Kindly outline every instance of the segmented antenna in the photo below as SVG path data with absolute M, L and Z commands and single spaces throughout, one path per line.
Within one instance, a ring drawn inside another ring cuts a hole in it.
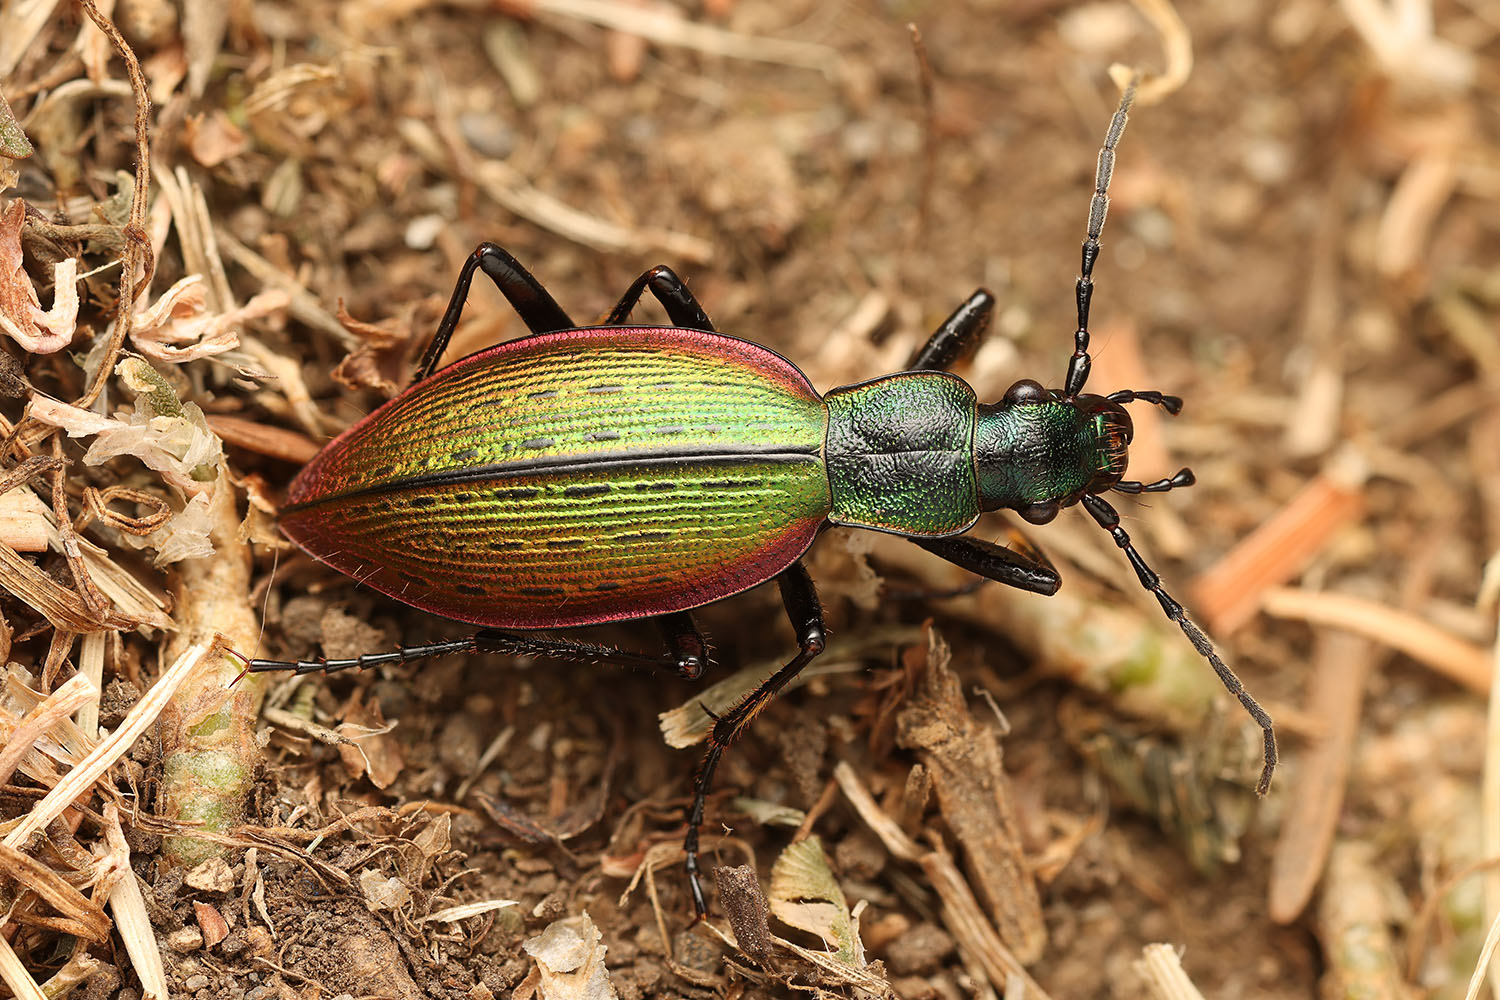
M 1092 271 L 1100 249 L 1099 238 L 1106 218 L 1109 202 L 1107 193 L 1115 162 L 1115 150 L 1128 122 L 1128 112 L 1134 101 L 1139 78 L 1136 73 L 1125 89 L 1118 108 L 1113 116 L 1097 161 L 1094 190 L 1089 209 L 1086 238 L 1082 244 L 1081 271 L 1075 286 L 1078 325 L 1075 335 L 1075 349 L 1070 359 L 1065 384 L 1065 398 L 1071 401 L 1081 393 L 1087 381 L 1091 365 L 1089 354 L 1090 334 L 1088 328 L 1090 304 L 1093 288 Z

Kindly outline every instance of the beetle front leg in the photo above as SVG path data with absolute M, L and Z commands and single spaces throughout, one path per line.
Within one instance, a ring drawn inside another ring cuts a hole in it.
M 932 539 L 909 539 L 913 543 L 954 564 L 988 579 L 1022 590 L 1046 596 L 1054 595 L 1062 585 L 1060 575 L 1047 557 L 1018 532 L 1011 531 L 1009 548 L 965 535 Z
M 994 296 L 987 289 L 979 288 L 947 318 L 930 337 L 921 349 L 916 352 L 906 367 L 907 371 L 946 371 L 957 361 L 972 355 L 988 329 L 995 304 Z
M 641 274 L 627 290 L 604 321 L 605 325 L 623 325 L 648 288 L 663 306 L 674 326 L 714 333 L 715 328 L 705 311 L 679 276 L 667 265 L 658 265 Z
M 723 752 L 742 736 L 746 729 L 782 688 L 824 650 L 826 640 L 822 609 L 812 579 L 803 565 L 798 561 L 777 577 L 784 606 L 798 637 L 799 653 L 731 710 L 718 718 L 708 737 L 708 747 L 695 779 L 694 796 L 684 842 L 686 864 L 695 911 L 700 919 L 707 916 L 707 907 L 700 880 L 699 850 L 699 831 L 705 814 L 707 795 Z
M 534 276 L 504 249 L 490 241 L 479 245 L 465 261 L 442 319 L 415 372 L 413 384 L 422 381 L 433 373 L 458 324 L 469 294 L 473 275 L 476 269 L 482 269 L 506 298 L 533 334 L 575 328 L 575 324 Z

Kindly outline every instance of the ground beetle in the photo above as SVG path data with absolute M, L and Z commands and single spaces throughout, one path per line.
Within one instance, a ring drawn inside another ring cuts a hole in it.
M 280 515 L 284 532 L 310 554 L 376 590 L 422 610 L 481 627 L 472 637 L 335 660 L 249 660 L 249 670 L 334 671 L 459 652 L 492 651 L 650 667 L 696 679 L 707 662 L 707 646 L 689 611 L 776 578 L 801 649 L 787 664 L 714 724 L 697 778 L 685 845 L 693 902 L 700 917 L 707 910 L 699 879 L 698 832 L 719 758 L 771 699 L 825 647 L 822 608 L 801 558 L 822 528 L 833 523 L 894 533 L 980 576 L 1041 595 L 1056 593 L 1061 579 L 1043 555 L 1024 545 L 1011 549 L 963 535 L 984 511 L 1010 509 L 1038 525 L 1078 502 L 1123 550 L 1136 573 L 1265 733 L 1260 792 L 1265 793 L 1277 758 L 1272 723 L 1133 547 L 1105 493 L 1156 493 L 1193 484 L 1189 469 L 1151 484 L 1123 480 L 1133 425 L 1123 405 L 1140 400 L 1179 413 L 1181 399 L 1154 391 L 1082 392 L 1090 370 L 1088 316 L 1115 148 L 1126 124 L 1132 86 L 1111 121 L 1098 162 L 1076 290 L 1078 331 L 1062 390 L 1021 379 L 994 405 L 981 404 L 967 383 L 944 370 L 974 347 L 987 328 L 995 299 L 982 288 L 951 314 L 901 372 L 819 394 L 796 367 L 768 349 L 718 333 L 686 285 L 665 265 L 641 274 L 599 327 L 579 328 L 526 269 L 494 243 L 481 244 L 463 266 L 449 305 L 408 389 L 326 445 L 296 478 Z M 532 332 L 437 370 L 478 269 L 493 280 Z M 642 618 L 658 623 L 670 651 L 656 656 L 524 632 Z M 623 325 L 647 289 L 663 304 L 672 327 Z

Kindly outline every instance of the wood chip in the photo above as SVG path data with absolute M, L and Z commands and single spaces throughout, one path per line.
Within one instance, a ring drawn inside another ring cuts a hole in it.
M 1361 474 L 1325 473 L 1312 480 L 1279 510 L 1194 580 L 1190 587 L 1193 609 L 1202 616 L 1208 632 L 1223 636 L 1251 621 L 1260 610 L 1266 590 L 1287 583 L 1299 574 L 1340 529 L 1357 521 L 1365 509 Z
M 1312 741 L 1287 789 L 1287 801 L 1272 858 L 1267 910 L 1272 920 L 1285 925 L 1297 919 L 1310 900 L 1321 879 L 1342 810 L 1367 680 L 1378 664 L 1379 650 L 1368 640 L 1345 633 L 1321 632 L 1317 638 L 1307 709 L 1324 723 L 1324 733 Z
M 930 632 L 926 667 L 919 676 L 911 699 L 898 716 L 897 745 L 914 750 L 930 774 L 943 818 L 961 846 L 977 895 L 983 900 L 1003 939 L 1024 965 L 1041 959 L 1047 938 L 1038 891 L 1027 862 L 1011 800 L 1010 784 L 1002 766 L 1002 752 L 993 727 L 976 723 L 964 700 L 961 684 L 949 666 L 950 650 L 935 632 Z

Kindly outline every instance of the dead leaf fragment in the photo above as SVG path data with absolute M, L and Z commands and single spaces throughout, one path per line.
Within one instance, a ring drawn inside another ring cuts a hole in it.
M 194 889 L 219 893 L 228 893 L 234 886 L 234 875 L 228 864 L 221 857 L 212 857 L 192 868 L 184 877 L 184 883 Z
M 391 734 L 391 725 L 387 723 L 375 702 L 366 704 L 357 692 L 347 704 L 337 733 L 350 742 L 339 745 L 338 749 L 346 770 L 353 777 L 368 776 L 372 784 L 381 789 L 389 787 L 399 775 L 405 764 L 404 756 L 399 743 Z
M 0 155 L 10 159 L 22 159 L 30 156 L 34 151 L 24 131 L 17 122 L 4 96 L 0 93 Z
M 173 363 L 182 363 L 234 350 L 240 344 L 238 328 L 243 323 L 261 318 L 286 308 L 291 298 L 282 290 L 274 289 L 258 294 L 242 307 L 215 314 L 208 311 L 203 275 L 193 274 L 180 279 L 147 308 L 137 312 L 131 333 L 131 341 L 141 353 L 156 360 Z
M 604 962 L 605 947 L 600 943 L 602 934 L 586 912 L 577 916 L 554 921 L 538 935 L 525 941 L 521 947 L 536 961 L 540 980 L 540 991 L 544 1000 L 613 1000 L 617 993 L 609 979 Z
M 69 256 L 54 265 L 54 301 L 51 309 L 41 309 L 37 291 L 24 269 L 20 235 L 25 218 L 25 202 L 16 198 L 0 215 L 0 331 L 11 337 L 27 351 L 38 354 L 54 353 L 70 343 L 75 332 L 79 303 L 77 292 L 77 261 Z
M 212 168 L 245 152 L 249 145 L 248 138 L 244 131 L 237 127 L 223 110 L 216 110 L 209 114 L 188 116 L 184 124 L 184 135 L 190 154 L 203 166 Z
M 362 894 L 370 907 L 375 910 L 392 910 L 401 908 L 411 901 L 410 889 L 400 879 L 394 876 L 386 877 L 372 869 L 366 869 L 359 874 L 359 882 Z

